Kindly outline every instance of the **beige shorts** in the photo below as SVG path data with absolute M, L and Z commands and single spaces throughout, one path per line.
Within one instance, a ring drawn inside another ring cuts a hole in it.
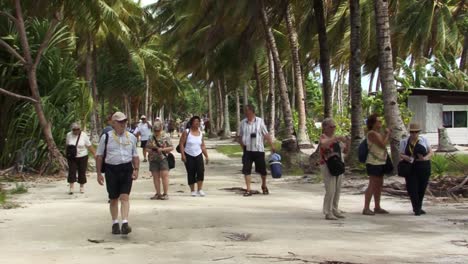
M 157 161 L 150 161 L 149 168 L 149 169 L 151 172 L 156 171 L 156 172 L 160 171 L 169 170 L 169 165 L 166 157 L 165 159 Z

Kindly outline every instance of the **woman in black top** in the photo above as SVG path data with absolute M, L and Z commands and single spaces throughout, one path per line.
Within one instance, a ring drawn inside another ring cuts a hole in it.
M 426 138 L 419 135 L 421 130 L 419 124 L 410 124 L 410 137 L 401 141 L 400 146 L 400 158 L 412 164 L 411 174 L 405 178 L 407 190 L 412 204 L 414 214 L 417 216 L 427 213 L 422 208 L 422 203 L 431 173 L 431 163 L 430 159 L 433 154 L 429 143 Z

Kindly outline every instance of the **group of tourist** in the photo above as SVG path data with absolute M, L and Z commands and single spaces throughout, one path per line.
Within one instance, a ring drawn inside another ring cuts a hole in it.
M 374 114 L 367 118 L 367 126 L 368 132 L 365 140 L 367 141 L 367 157 L 365 161 L 367 175 L 369 176 L 369 182 L 365 192 L 364 207 L 362 213 L 363 215 L 372 216 L 378 214 L 389 214 L 389 212 L 381 207 L 381 196 L 384 179 L 384 175 L 393 171 L 392 161 L 387 150 L 387 147 L 390 141 L 391 130 L 388 128 L 382 132 L 382 121 L 378 115 Z M 410 136 L 406 139 L 400 140 L 400 159 L 405 161 L 411 164 L 410 173 L 405 176 L 407 191 L 410 198 L 414 214 L 417 216 L 427 213 L 422 209 L 423 200 L 431 173 L 431 164 L 430 160 L 433 154 L 431 147 L 427 139 L 420 135 L 421 129 L 418 124 L 412 123 L 409 127 Z M 320 138 L 321 172 L 324 180 L 325 188 L 325 194 L 323 206 L 323 212 L 326 220 L 336 220 L 340 218 L 345 218 L 343 211 L 339 210 L 339 203 L 343 174 L 336 175 L 332 175 L 331 171 L 335 169 L 329 167 L 328 159 L 337 153 L 344 165 L 344 154 L 349 153 L 350 143 L 350 138 L 335 135 L 336 125 L 333 119 L 327 118 L 322 123 L 322 127 L 323 133 Z M 370 206 L 372 198 L 374 199 L 374 210 L 370 210 Z
M 129 197 L 133 181 L 139 177 L 140 162 L 137 150 L 137 138 L 139 136 L 144 157 L 143 162 L 149 161 L 149 167 L 156 192 L 151 200 L 168 200 L 169 174 L 171 167 L 171 152 L 174 148 L 169 134 L 164 133 L 164 124 L 157 119 L 152 126 L 147 120 L 145 116 L 141 116 L 141 122 L 132 133 L 127 130 L 127 116 L 123 113 L 117 112 L 108 117 L 109 126 L 105 128 L 95 151 L 87 135 L 81 131 L 79 124 L 73 122 L 72 131 L 67 134 L 67 148 L 77 147 L 75 158 L 69 158 L 69 174 L 70 194 L 74 193 L 74 184 L 77 180 L 80 185 L 80 192 L 84 192 L 88 154 L 89 150 L 96 158 L 97 181 L 102 186 L 105 181 L 109 199 L 113 234 L 127 234 L 132 231 L 128 223 L 129 205 Z M 320 167 L 325 187 L 325 194 L 323 204 L 323 212 L 327 220 L 345 219 L 344 212 L 339 209 L 339 202 L 344 169 L 344 157 L 350 150 L 350 138 L 335 135 L 336 125 L 333 119 L 327 118 L 322 121 L 322 134 L 319 141 Z M 384 176 L 388 171 L 389 155 L 387 149 L 391 132 L 388 128 L 382 133 L 382 120 L 375 114 L 368 117 L 367 122 L 368 131 L 366 136 L 367 146 L 366 170 L 369 177 L 369 184 L 365 192 L 363 215 L 388 214 L 389 212 L 381 207 L 380 201 Z M 256 116 L 254 106 L 248 104 L 245 108 L 245 119 L 240 122 L 238 141 L 244 152 L 242 173 L 244 174 L 246 189 L 243 196 L 251 196 L 251 178 L 252 164 L 255 163 L 255 171 L 261 175 L 262 184 L 261 188 L 264 195 L 269 195 L 266 179 L 267 173 L 264 142 L 267 141 L 271 147 L 271 152 L 276 151 L 263 119 Z M 412 164 L 411 175 L 405 178 L 408 191 L 415 215 L 425 214 L 422 203 L 431 171 L 430 159 L 433 154 L 428 141 L 419 135 L 421 128 L 416 124 L 410 124 L 410 137 L 401 141 L 400 148 L 400 159 Z M 182 160 L 185 165 L 191 196 L 206 196 L 203 188 L 205 165 L 210 162 L 200 126 L 202 120 L 196 115 L 188 121 L 187 129 L 183 129 L 178 145 Z M 119 199 L 122 225 L 118 222 Z M 370 209 L 371 198 L 374 198 L 374 210 Z

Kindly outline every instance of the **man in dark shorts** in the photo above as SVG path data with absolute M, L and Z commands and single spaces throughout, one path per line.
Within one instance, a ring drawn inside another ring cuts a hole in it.
M 129 196 L 131 191 L 133 180 L 138 179 L 139 163 L 139 159 L 136 147 L 137 140 L 135 136 L 126 130 L 127 117 L 122 112 L 117 112 L 112 116 L 113 126 L 113 130 L 103 135 L 100 140 L 96 155 L 97 180 L 100 185 L 104 185 L 104 177 L 101 172 L 101 168 L 105 163 L 105 178 L 106 186 L 110 201 L 110 210 L 113 222 L 112 227 L 112 234 L 127 234 L 131 232 L 131 228 L 128 223 L 129 207 Z M 119 207 L 119 199 L 121 206 L 121 211 L 122 227 L 120 228 L 118 217 Z M 102 159 L 105 155 L 105 160 Z
M 245 175 L 246 189 L 244 196 L 251 196 L 251 177 L 252 163 L 255 163 L 256 172 L 260 173 L 262 180 L 262 193 L 266 195 L 269 191 L 266 185 L 266 177 L 267 173 L 266 169 L 265 154 L 264 139 L 268 142 L 271 147 L 271 151 L 275 152 L 274 146 L 263 119 L 255 116 L 255 109 L 253 105 L 247 105 L 245 108 L 245 119 L 241 121 L 240 127 L 239 142 L 242 148 L 245 150 L 243 160 L 243 166 L 242 173 Z

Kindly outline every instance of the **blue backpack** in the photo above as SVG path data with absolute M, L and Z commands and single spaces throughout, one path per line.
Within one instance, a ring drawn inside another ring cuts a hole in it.
M 358 150 L 358 158 L 361 163 L 365 163 L 367 159 L 368 153 L 368 146 L 367 139 L 364 139 L 360 144 Z

